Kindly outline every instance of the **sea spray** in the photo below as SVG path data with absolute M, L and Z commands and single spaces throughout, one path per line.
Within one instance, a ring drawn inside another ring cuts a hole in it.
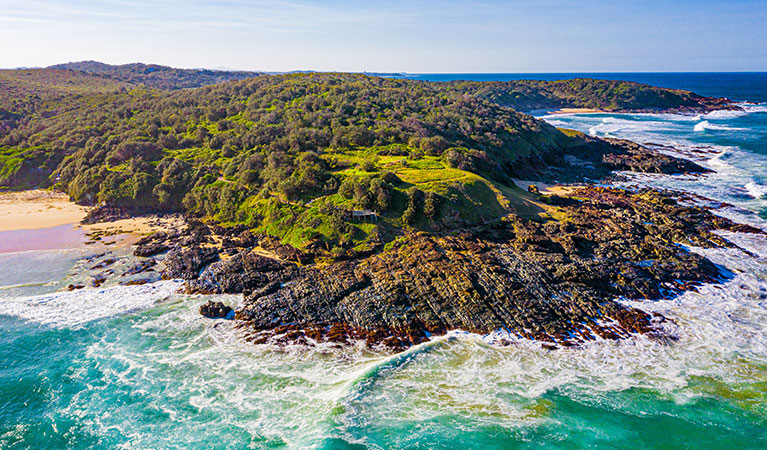
M 59 327 L 74 327 L 88 322 L 135 311 L 148 307 L 171 296 L 181 285 L 181 281 L 163 281 L 137 286 L 114 286 L 102 289 L 97 288 L 47 294 L 23 298 L 5 298 L 2 303 L 4 314 L 43 324 Z

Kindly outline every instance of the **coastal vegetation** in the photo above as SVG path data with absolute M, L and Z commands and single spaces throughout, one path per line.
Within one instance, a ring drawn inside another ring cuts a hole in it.
M 665 318 L 616 302 L 615 298 L 650 299 L 679 293 L 697 284 L 715 282 L 725 276 L 711 261 L 680 246 L 725 247 L 732 245 L 711 230 L 760 232 L 699 209 L 678 204 L 672 193 L 632 192 L 582 184 L 620 170 L 662 173 L 700 173 L 706 169 L 628 141 L 591 137 L 575 131 L 558 129 L 519 110 L 572 107 L 618 110 L 704 111 L 733 107 L 729 101 L 631 83 L 594 80 L 438 83 L 334 73 L 261 76 L 191 89 L 153 88 L 109 76 L 59 69 L 1 72 L 0 186 L 12 189 L 47 187 L 64 192 L 78 204 L 94 206 L 83 221 L 89 223 L 150 213 L 184 213 L 187 226 L 142 236 L 133 253 L 139 259 L 119 275 L 112 258 L 95 265 L 90 285 L 97 288 L 114 276 L 127 285 L 149 283 L 159 278 L 184 279 L 186 293 L 242 293 L 244 302 L 236 311 L 220 303 L 205 304 L 200 313 L 213 317 L 236 317 L 249 340 L 276 343 L 366 340 L 369 344 L 401 349 L 456 328 L 484 334 L 499 330 L 542 341 L 550 348 L 598 338 L 619 339 L 635 333 L 657 333 Z M 582 187 L 554 191 L 520 184 L 520 179 L 580 182 Z
M 142 85 L 153 88 L 166 89 L 177 89 L 194 88 L 236 80 L 240 80 L 260 76 L 263 72 L 198 69 L 182 69 L 154 64 L 135 63 L 119 65 L 112 65 L 94 61 L 82 61 L 59 64 L 50 67 L 47 69 L 62 69 L 93 74 L 106 78 L 135 85 Z
M 685 90 L 665 89 L 634 82 L 576 78 L 578 79 L 552 81 L 524 80 L 504 82 L 454 82 L 450 84 L 453 89 L 471 94 L 494 103 L 524 111 L 561 108 L 580 108 L 610 111 L 641 110 L 683 110 L 687 108 L 698 108 L 702 105 L 726 108 L 729 103 L 723 99 L 707 98 Z
M 589 151 L 595 144 L 581 134 L 564 132 L 514 109 L 569 106 L 607 108 L 706 107 L 708 100 L 688 92 L 662 89 L 631 83 L 591 80 L 555 82 L 463 83 L 435 83 L 335 73 L 263 76 L 193 89 L 176 90 L 173 83 L 157 84 L 164 89 L 148 89 L 141 79 L 116 75 L 96 62 L 72 66 L 95 73 L 64 69 L 0 71 L 0 115 L 3 133 L 0 138 L 0 185 L 15 188 L 53 186 L 81 204 L 120 207 L 133 213 L 180 212 L 230 225 L 241 224 L 298 248 L 317 247 L 334 256 L 370 250 L 394 239 L 404 230 L 450 230 L 480 224 L 514 213 L 534 219 L 544 213 L 534 198 L 515 186 L 511 178 L 545 174 L 569 150 Z M 347 220 L 352 210 L 375 210 L 376 222 Z M 188 72 L 164 74 L 184 85 Z M 125 74 L 139 69 L 120 66 Z

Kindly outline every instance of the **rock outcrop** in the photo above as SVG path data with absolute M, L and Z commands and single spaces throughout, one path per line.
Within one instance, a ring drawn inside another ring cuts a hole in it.
M 164 258 L 165 270 L 162 276 L 167 279 L 181 278 L 187 280 L 191 280 L 197 278 L 202 268 L 215 261 L 219 258 L 217 249 L 209 247 L 202 247 L 195 245 L 191 247 L 173 247 Z
M 184 278 L 186 293 L 244 293 L 244 304 L 236 313 L 240 329 L 252 342 L 305 343 L 325 341 L 342 342 L 358 339 L 399 350 L 455 328 L 484 334 L 500 330 L 517 336 L 544 341 L 548 346 L 573 345 L 596 338 L 621 339 L 636 333 L 661 333 L 659 325 L 666 318 L 624 305 L 619 299 L 651 300 L 676 295 L 704 283 L 717 282 L 728 275 L 704 257 L 687 250 L 685 246 L 719 247 L 732 245 L 711 230 L 762 233 L 758 229 L 733 223 L 702 208 L 680 205 L 676 200 L 681 194 L 648 190 L 636 192 L 591 186 L 577 189 L 564 197 L 543 195 L 535 189 L 528 189 L 547 207 L 548 219 L 530 220 L 511 215 L 494 223 L 442 233 L 409 233 L 388 244 L 385 251 L 361 253 L 343 260 L 323 261 L 321 251 L 313 255 L 310 245 L 301 252 L 271 237 L 253 234 L 243 226 L 225 227 L 194 221 L 181 233 L 157 233 L 141 240 L 134 254 L 147 257 L 165 251 L 163 278 Z M 601 175 L 608 168 L 658 173 L 705 172 L 704 168 L 627 141 L 610 140 L 581 151 L 575 167 L 590 175 Z M 222 317 L 232 314 L 222 303 L 207 302 L 199 311 L 209 317 Z M 135 272 L 150 270 L 154 263 L 137 264 Z
M 711 171 L 689 160 L 672 157 L 630 141 L 614 139 L 606 139 L 609 143 L 623 151 L 607 153 L 603 156 L 602 163 L 612 170 L 628 170 L 643 173 L 675 174 L 686 173 L 707 173 Z
M 597 337 L 619 339 L 635 332 L 650 333 L 663 318 L 619 303 L 618 298 L 650 300 L 679 293 L 703 282 L 715 282 L 723 276 L 718 267 L 700 255 L 685 250 L 679 243 L 704 247 L 732 245 L 709 230 L 743 228 L 699 208 L 681 206 L 668 194 L 650 190 L 634 194 L 616 189 L 590 187 L 577 190 L 570 199 L 557 199 L 562 218 L 543 223 L 514 218 L 456 236 L 410 235 L 389 251 L 363 259 L 284 272 L 276 267 L 269 280 L 280 277 L 282 283 L 260 291 L 255 289 L 262 283 L 252 283 L 243 308 L 236 312 L 254 342 L 364 339 L 400 349 L 454 329 L 485 333 L 501 330 L 524 337 L 570 345 Z
M 295 264 L 285 264 L 275 259 L 264 257 L 253 251 L 244 251 L 226 259 L 212 264 L 203 270 L 198 279 L 187 281 L 186 286 L 186 292 L 211 294 L 220 293 L 248 293 L 262 289 L 267 286 L 275 284 L 279 285 L 295 277 L 298 272 Z

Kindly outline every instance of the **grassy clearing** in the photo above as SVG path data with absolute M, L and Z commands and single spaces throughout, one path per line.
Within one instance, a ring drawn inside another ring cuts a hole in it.
M 256 231 L 279 238 L 282 242 L 300 248 L 319 245 L 337 256 L 344 252 L 369 250 L 374 246 L 391 242 L 408 229 L 432 231 L 493 221 L 511 214 L 538 220 L 553 217 L 551 207 L 538 201 L 537 197 L 522 189 L 497 182 L 471 172 L 451 167 L 441 157 L 433 156 L 412 157 L 407 147 L 395 149 L 397 154 L 391 155 L 392 150 L 391 146 L 329 151 L 321 154 L 332 174 L 342 182 L 362 183 L 373 178 L 384 178 L 390 182 L 391 204 L 385 211 L 378 211 L 378 222 L 352 222 L 347 215 L 349 211 L 360 208 L 355 199 L 338 193 L 290 201 L 278 192 L 256 194 L 243 200 L 234 216 L 216 218 L 226 223 L 247 223 Z M 408 194 L 415 187 L 424 194 L 433 193 L 439 196 L 439 213 L 435 216 L 426 216 L 423 203 L 415 221 L 406 223 L 404 214 L 409 205 Z M 167 152 L 186 161 L 229 159 L 219 157 L 214 150 L 198 148 Z M 221 178 L 215 185 L 223 183 Z
M 355 177 L 359 178 L 372 176 L 382 172 L 392 172 L 402 182 L 396 186 L 403 192 L 413 185 L 424 192 L 436 192 L 447 199 L 446 214 L 455 214 L 466 222 L 473 223 L 496 219 L 509 214 L 516 214 L 523 217 L 537 219 L 550 217 L 550 207 L 537 200 L 535 196 L 522 189 L 493 181 L 471 172 L 449 167 L 441 157 L 433 156 L 424 156 L 417 158 L 398 155 L 381 155 L 376 153 L 382 149 L 376 147 L 363 150 L 348 150 L 324 155 L 338 177 L 344 178 Z M 366 161 L 374 161 L 375 168 L 371 171 L 362 168 Z M 403 226 L 397 220 L 391 221 L 393 226 Z M 400 150 L 407 150 L 407 146 Z

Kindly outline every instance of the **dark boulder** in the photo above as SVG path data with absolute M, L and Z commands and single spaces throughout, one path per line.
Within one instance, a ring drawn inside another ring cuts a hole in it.
M 232 308 L 226 305 L 221 302 L 208 301 L 208 302 L 200 306 L 199 312 L 202 315 L 209 318 L 231 318 L 233 312 Z
M 187 280 L 191 280 L 197 278 L 202 268 L 209 264 L 218 260 L 218 251 L 214 248 L 194 246 L 189 248 L 175 247 L 168 252 L 164 260 L 166 268 L 163 274 L 163 278 L 168 279 L 181 278 Z

